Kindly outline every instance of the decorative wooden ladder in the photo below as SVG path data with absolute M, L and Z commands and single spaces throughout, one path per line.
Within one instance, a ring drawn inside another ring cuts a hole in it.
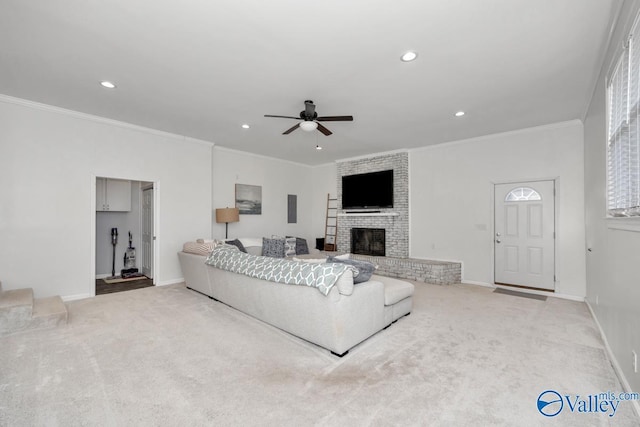
M 326 217 L 325 226 L 324 249 L 326 251 L 337 251 L 337 214 L 338 208 L 337 204 L 338 200 L 337 198 L 331 198 L 330 194 L 327 194 L 327 202 Z

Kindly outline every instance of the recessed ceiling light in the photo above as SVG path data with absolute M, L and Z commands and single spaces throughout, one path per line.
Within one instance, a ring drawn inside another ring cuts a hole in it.
M 117 86 L 113 83 L 109 81 L 101 81 L 100 84 L 104 87 L 110 89 L 115 89 L 116 87 Z
M 322 150 L 322 147 L 318 145 L 315 146 L 316 150 Z
M 250 125 L 246 124 L 242 124 L 242 128 L 247 129 L 251 128 L 250 127 Z
M 416 53 L 412 51 L 409 51 L 402 55 L 401 60 L 405 62 L 409 62 L 415 60 L 417 57 L 417 53 Z
M 457 117 L 460 117 L 465 115 L 465 112 L 463 111 L 459 111 L 455 113 L 456 118 Z

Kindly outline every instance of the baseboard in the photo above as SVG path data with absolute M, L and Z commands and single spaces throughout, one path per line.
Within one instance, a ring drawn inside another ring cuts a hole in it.
M 556 293 L 556 292 L 538 290 L 534 289 L 523 288 L 506 286 L 500 285 L 496 285 L 497 288 L 499 288 L 526 293 L 558 298 L 568 300 L 579 302 L 584 302 L 586 298 L 582 297 L 565 294 Z
M 553 297 L 568 300 L 580 302 L 584 302 L 586 298 L 566 294 L 562 294 L 554 292 L 536 290 L 532 289 L 506 286 L 493 284 L 484 282 L 480 282 L 464 280 L 460 283 L 466 284 L 485 287 L 492 288 L 501 288 L 520 292 Z
M 79 294 L 64 296 L 61 297 L 64 302 L 72 301 L 77 300 L 89 298 L 94 296 L 94 295 L 87 293 L 85 294 Z
M 588 300 L 584 300 L 600 333 L 602 339 L 605 346 L 606 353 L 619 380 L 625 392 L 633 393 L 633 391 L 617 359 L 613 353 L 609 344 L 607 338 L 595 313 Z M 635 410 L 638 417 L 640 417 L 640 401 L 636 400 L 630 400 Z
M 552 297 L 556 297 L 562 299 L 574 301 L 579 302 L 584 302 L 586 301 L 585 297 L 573 296 L 574 295 L 563 294 L 551 292 L 543 292 L 542 295 L 547 295 Z
M 96 274 L 95 279 L 96 277 L 96 280 L 101 279 L 108 278 L 106 277 L 111 277 L 111 275 L 109 274 Z
M 156 286 L 166 286 L 185 282 L 184 278 L 179 278 L 177 279 L 172 279 L 165 281 L 161 281 L 154 284 Z
M 472 285 L 485 287 L 492 288 L 496 288 L 496 286 L 492 284 L 484 282 L 471 281 L 467 280 L 462 280 L 461 283 L 463 284 L 467 284 Z

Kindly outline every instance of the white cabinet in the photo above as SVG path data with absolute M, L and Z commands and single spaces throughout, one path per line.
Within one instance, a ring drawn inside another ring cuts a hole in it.
M 131 210 L 131 181 L 105 178 L 96 178 L 96 211 L 119 211 L 123 212 Z

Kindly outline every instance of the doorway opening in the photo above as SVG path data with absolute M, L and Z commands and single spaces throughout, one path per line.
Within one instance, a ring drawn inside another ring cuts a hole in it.
M 494 184 L 494 282 L 498 284 L 553 292 L 555 288 L 555 239 L 556 235 L 555 214 L 555 180 Z
M 154 244 L 155 240 L 154 213 L 154 182 L 100 177 L 96 177 L 95 248 L 95 295 L 117 292 L 154 286 Z

